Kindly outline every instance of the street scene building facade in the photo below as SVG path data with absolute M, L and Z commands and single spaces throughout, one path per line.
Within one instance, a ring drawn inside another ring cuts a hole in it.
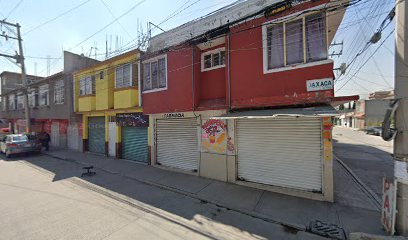
M 283 12 L 277 12 L 278 7 L 274 1 L 266 1 L 260 5 L 250 1 L 241 3 L 153 37 L 146 53 L 142 58 L 143 84 L 143 111 L 150 116 L 150 132 L 151 165 L 205 177 L 298 196 L 333 202 L 332 152 L 331 135 L 332 123 L 330 118 L 336 113 L 329 104 L 334 100 L 333 81 L 333 61 L 328 58 L 328 45 L 332 40 L 345 12 L 328 13 L 320 10 L 330 1 L 316 1 L 298 4 Z M 262 9 L 270 7 L 265 13 Z
M 6 57 L 21 68 L 21 74 L 7 71 L 0 73 L 0 150 L 1 196 L 5 203 L 0 209 L 5 217 L 0 229 L 7 239 L 43 236 L 64 236 L 124 239 L 140 236 L 144 238 L 185 238 L 191 231 L 191 238 L 225 238 L 305 239 L 319 237 L 338 239 L 365 239 L 365 234 L 406 234 L 408 202 L 406 196 L 408 179 L 404 123 L 407 107 L 405 94 L 408 65 L 408 51 L 404 51 L 408 31 L 402 25 L 408 6 L 403 0 L 392 5 L 392 10 L 374 16 L 384 3 L 378 0 L 378 5 L 357 0 L 238 0 L 205 15 L 171 29 L 164 23 L 200 1 L 191 2 L 187 0 L 179 9 L 161 22 L 148 22 L 146 34 L 139 23 L 124 27 L 119 20 L 146 2 L 141 1 L 129 9 L 124 4 L 111 3 L 126 9 L 118 18 L 107 2 L 101 2 L 115 20 L 70 49 L 73 51 L 117 23 L 131 37 L 128 31 L 137 29 L 137 37 L 124 46 L 122 37 L 116 36 L 116 49 L 112 51 L 112 36 L 105 35 L 105 54 L 99 54 L 96 41 L 87 55 L 65 51 L 57 60 L 63 59 L 63 70 L 51 75 L 50 57 L 44 58 L 33 52 L 23 55 L 22 36 L 82 7 L 87 1 L 36 27 L 24 34 L 20 33 L 20 25 L 5 21 L 24 1 L 19 1 L 4 20 L 0 20 L 0 39 L 17 41 L 19 45 L 15 55 L 0 52 L 0 57 Z M 361 89 L 343 89 L 350 81 L 357 81 L 360 70 L 366 65 L 394 32 L 396 37 L 395 50 L 395 91 L 376 61 L 375 66 L 388 87 L 378 91 L 357 85 L 369 93 L 367 98 L 360 100 Z M 362 36 L 366 33 L 360 23 L 363 19 L 373 33 L 359 51 L 360 31 L 350 45 L 340 37 L 354 25 L 359 25 Z M 28 59 L 47 59 L 47 76 L 26 75 Z M 342 53 L 351 45 L 356 57 L 343 62 Z M 351 7 L 356 7 L 355 14 L 366 12 L 365 17 L 347 21 Z M 22 212 L 17 209 L 27 201 L 34 202 Z M 366 54 L 372 45 L 379 46 L 370 56 Z M 84 221 L 95 224 L 77 224 L 79 214 Z M 344 92 L 360 95 L 337 96 Z M 39 212 L 47 213 L 37 222 Z M 17 161 L 6 161 L 15 156 L 20 156 Z M 83 225 L 90 229 L 86 233 L 81 229 Z
M 139 50 L 134 50 L 118 56 L 117 56 L 102 62 L 94 66 L 75 72 L 74 95 L 75 112 L 82 116 L 83 128 L 82 134 L 83 150 L 115 157 L 122 158 L 139 162 L 147 163 L 149 154 L 147 145 L 148 139 L 148 134 L 149 118 L 143 115 L 141 97 L 139 84 L 140 60 L 140 54 Z
M 80 150 L 81 146 L 78 144 L 81 121 L 73 112 L 73 100 L 72 95 L 73 72 L 79 69 L 93 64 L 97 62 L 96 60 L 65 51 L 64 54 L 64 70 L 49 77 L 43 78 L 32 76 L 28 76 L 29 81 L 28 96 L 28 102 L 31 116 L 32 132 L 36 133 L 47 132 L 51 137 L 51 145 L 55 147 L 69 148 L 75 150 Z M 2 86 L 4 86 L 2 94 L 2 117 L 9 120 L 13 133 L 24 133 L 26 128 L 26 121 L 24 115 L 25 110 L 24 101 L 24 90 L 21 86 L 21 74 L 13 73 L 14 78 L 3 77 L 10 74 L 2 73 Z M 17 82 L 17 85 L 11 86 L 8 82 Z

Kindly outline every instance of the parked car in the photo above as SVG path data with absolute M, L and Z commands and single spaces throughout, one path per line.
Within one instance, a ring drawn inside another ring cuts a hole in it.
M 382 131 L 382 127 L 370 127 L 366 129 L 366 134 L 372 135 L 381 136 Z
M 35 136 L 26 134 L 15 134 L 11 135 L 8 135 L 1 140 L 0 145 L 0 150 L 1 152 L 6 154 L 6 157 L 11 157 L 9 156 L 17 154 L 22 153 L 28 153 L 32 152 L 39 153 L 41 152 L 42 147 L 40 142 Z

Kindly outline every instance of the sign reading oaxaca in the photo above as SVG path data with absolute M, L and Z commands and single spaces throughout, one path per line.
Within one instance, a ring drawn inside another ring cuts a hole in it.
M 329 90 L 334 88 L 334 83 L 333 79 L 327 78 L 326 79 L 310 80 L 306 82 L 308 92 L 314 91 Z
M 117 114 L 116 117 L 116 121 L 118 126 L 125 127 L 148 127 L 149 125 L 149 117 L 140 113 L 124 113 L 120 114 Z

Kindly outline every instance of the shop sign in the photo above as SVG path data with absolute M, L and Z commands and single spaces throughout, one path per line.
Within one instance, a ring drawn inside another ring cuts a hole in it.
M 265 12 L 265 17 L 268 18 L 276 15 L 285 11 L 286 10 L 290 9 L 292 6 L 291 1 L 286 1 L 278 3 L 277 3 L 269 7 Z
M 164 113 L 164 118 L 183 118 L 185 117 L 184 113 L 166 113 L 165 115 Z
M 308 92 L 325 90 L 329 90 L 334 88 L 334 84 L 333 79 L 328 78 L 326 79 L 310 80 L 306 82 Z
M 117 114 L 116 117 L 116 121 L 117 125 L 122 127 L 126 127 L 130 126 L 131 127 L 148 127 L 149 125 L 149 117 L 146 115 L 141 114 L 143 113 L 123 113 L 121 114 Z
M 396 208 L 396 186 L 397 186 L 395 181 L 392 182 L 385 178 L 383 180 L 383 197 L 382 212 L 381 221 L 383 226 L 387 233 L 391 234 L 389 235 L 394 235 L 395 231 Z

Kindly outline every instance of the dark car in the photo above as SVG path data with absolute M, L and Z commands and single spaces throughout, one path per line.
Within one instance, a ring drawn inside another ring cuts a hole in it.
M 370 127 L 366 129 L 366 134 L 372 135 L 381 136 L 382 131 L 382 127 Z

